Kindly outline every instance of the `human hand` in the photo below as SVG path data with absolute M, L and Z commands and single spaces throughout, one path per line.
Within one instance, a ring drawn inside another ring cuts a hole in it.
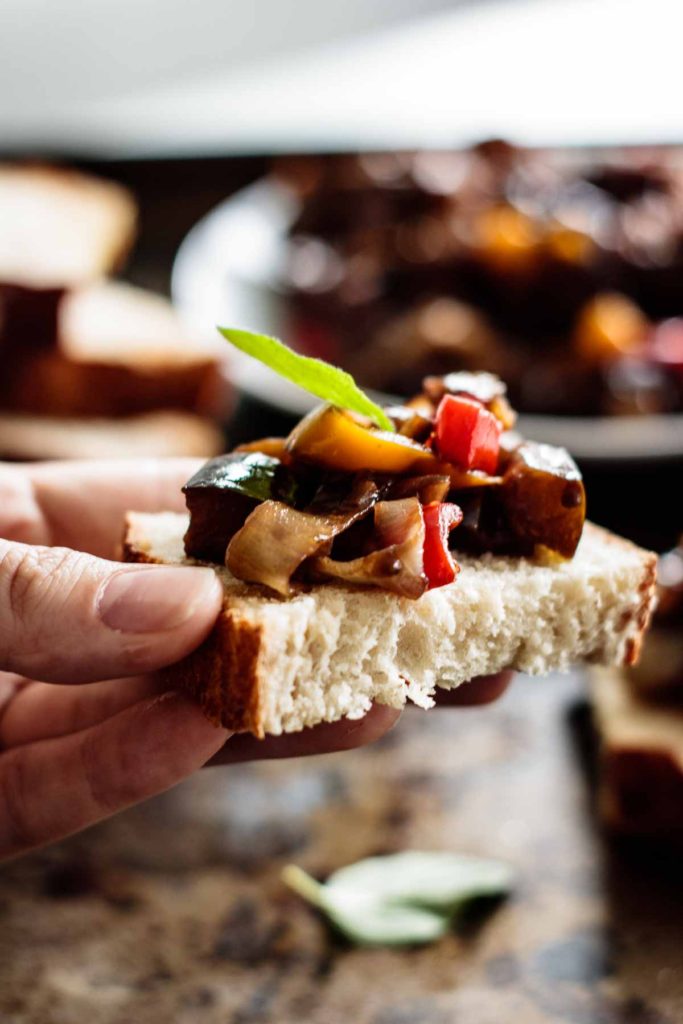
M 394 724 L 399 712 L 376 706 L 362 721 L 333 723 L 300 734 L 259 741 L 212 726 L 194 703 L 178 692 L 165 692 L 157 671 L 191 652 L 209 633 L 221 606 L 222 590 L 212 569 L 124 565 L 106 560 L 116 554 L 125 510 L 183 509 L 181 486 L 197 467 L 192 460 L 142 460 L 132 462 L 36 464 L 22 467 L 0 465 L 0 565 L 0 859 L 64 837 L 170 787 L 205 764 L 302 755 L 352 748 L 376 739 Z M 492 698 L 505 682 L 497 676 L 444 696 L 449 702 L 471 703 Z

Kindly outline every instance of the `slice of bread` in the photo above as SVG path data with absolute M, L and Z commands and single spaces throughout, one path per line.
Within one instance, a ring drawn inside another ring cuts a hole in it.
M 119 185 L 70 170 L 47 166 L 0 163 L 0 351 L 6 365 L 14 366 L 33 352 L 51 349 L 57 339 L 59 310 L 65 291 L 83 285 L 119 268 L 132 245 L 136 230 L 137 208 L 131 193 Z M 4 399 L 13 389 L 5 371 L 0 377 L 0 393 Z
M 458 557 L 462 569 L 455 582 L 412 601 L 380 590 L 329 584 L 305 588 L 291 599 L 277 598 L 262 588 L 237 581 L 225 568 L 215 567 L 226 590 L 223 611 L 209 637 L 197 651 L 167 671 L 172 683 L 196 693 L 208 717 L 231 729 L 262 735 L 294 731 L 326 721 L 363 716 L 374 701 L 401 708 L 408 699 L 425 708 L 432 704 L 435 687 L 453 688 L 475 676 L 496 672 L 508 667 L 535 674 L 565 669 L 579 659 L 608 664 L 634 663 L 654 604 L 656 556 L 589 524 L 573 561 L 540 565 L 523 558 L 492 556 Z M 188 521 L 185 515 L 128 513 L 123 554 L 127 561 L 171 564 L 196 564 L 184 557 L 183 537 Z
M 135 201 L 128 191 L 119 185 L 70 170 L 47 166 L 0 163 L 0 282 L 35 289 L 65 289 L 75 287 L 109 273 L 120 265 L 134 239 L 137 214 Z
M 669 703 L 654 703 L 643 701 L 623 670 L 601 668 L 592 670 L 591 693 L 594 720 L 600 741 L 599 803 L 603 820 L 610 829 L 620 833 L 683 843 L 683 700 Z
M 192 337 L 169 301 L 162 296 L 120 282 L 106 281 L 69 293 L 62 302 L 59 317 L 59 345 L 56 349 L 36 353 L 16 370 L 13 384 L 4 404 L 15 411 L 53 416 L 83 416 L 98 417 L 132 415 L 163 408 L 195 411 L 216 408 L 224 391 L 219 374 L 219 358 L 225 346 L 213 345 Z
M 187 456 L 208 457 L 221 453 L 225 444 L 222 433 L 213 421 L 190 413 L 164 411 L 115 419 L 77 419 L 41 417 L 0 412 L 0 459 L 16 460 L 126 458 L 132 455 L 143 457 Z

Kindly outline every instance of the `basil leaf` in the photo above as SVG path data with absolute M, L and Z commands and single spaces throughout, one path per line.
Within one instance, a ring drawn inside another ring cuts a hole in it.
M 432 852 L 410 851 L 385 856 L 368 858 L 337 871 L 328 879 L 327 887 L 336 890 L 370 891 L 378 898 L 394 902 L 409 903 L 446 911 L 474 898 L 503 895 L 511 890 L 513 879 L 512 869 L 506 864 L 498 861 L 447 852 Z
M 239 350 L 255 358 L 286 379 L 317 397 L 338 407 L 364 415 L 381 428 L 394 433 L 395 426 L 381 407 L 375 403 L 358 387 L 350 374 L 322 360 L 298 354 L 274 337 L 238 329 L 219 327 L 219 332 Z
M 331 923 L 348 939 L 358 945 L 403 945 L 428 943 L 441 937 L 448 930 L 449 920 L 447 916 L 427 909 L 383 901 L 370 893 L 342 887 L 337 891 L 330 885 L 323 885 L 295 865 L 290 865 L 283 870 L 283 880 L 296 892 L 326 914 Z
M 348 939 L 356 945 L 369 946 L 399 946 L 428 944 L 444 936 L 450 928 L 449 916 L 421 907 L 387 903 L 375 899 L 367 900 L 359 899 L 351 893 L 337 893 L 327 892 L 325 909 L 334 926 Z
M 448 853 L 414 851 L 366 859 L 335 872 L 325 884 L 321 884 L 297 867 L 290 865 L 283 873 L 284 882 L 326 914 L 334 926 L 353 942 L 362 945 L 407 945 L 422 944 L 436 940 L 447 932 L 457 911 L 473 899 L 506 895 L 511 889 L 513 878 L 511 868 L 501 862 Z

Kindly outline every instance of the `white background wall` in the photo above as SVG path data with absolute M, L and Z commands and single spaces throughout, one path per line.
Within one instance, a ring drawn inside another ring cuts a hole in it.
M 109 153 L 268 151 L 301 147 L 445 144 L 501 133 L 528 142 L 638 141 L 683 141 L 682 72 L 683 0 L 506 0 L 460 3 L 444 0 L 145 0 L 0 0 L 0 141 L 15 146 L 39 144 Z

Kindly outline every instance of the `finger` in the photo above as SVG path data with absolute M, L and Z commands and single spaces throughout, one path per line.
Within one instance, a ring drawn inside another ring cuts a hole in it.
M 69 687 L 40 683 L 27 683 L 14 697 L 9 708 L 2 717 L 2 682 L 0 678 L 0 748 L 7 748 L 81 730 L 102 721 L 144 697 L 164 692 L 168 685 L 160 676 L 148 675 Z M 316 730 L 263 741 L 244 735 L 231 740 L 229 761 L 242 760 L 242 747 L 247 746 L 252 757 L 266 758 L 300 756 L 294 745 L 302 738 L 306 753 L 315 753 L 333 749 L 345 749 L 375 739 L 374 729 L 383 730 L 388 709 L 378 706 L 360 722 L 345 722 L 319 726 Z M 482 677 L 452 691 L 438 691 L 437 706 L 460 707 L 487 704 L 499 698 L 512 680 L 512 673 L 502 673 L 496 676 Z M 225 763 L 218 754 L 216 763 Z
M 96 725 L 146 697 L 150 697 L 166 691 L 169 685 L 159 676 L 147 675 L 72 686 L 45 683 L 27 682 L 17 690 L 3 713 L 0 695 L 0 750 L 70 734 Z
M 222 605 L 223 589 L 214 571 L 209 568 L 121 565 L 60 548 L 43 548 L 0 541 L 0 669 L 46 682 L 89 682 L 150 672 L 179 660 L 201 643 L 211 629 Z
M 438 707 L 461 707 L 474 706 L 491 703 L 498 699 L 508 688 L 513 678 L 514 672 L 506 671 L 495 675 L 479 677 L 452 690 L 438 689 L 435 697 Z
M 181 488 L 200 464 L 194 459 L 142 459 L 138 460 L 121 460 L 39 463 L 22 466 L 0 464 L 0 537 L 25 543 L 66 546 L 105 557 L 113 556 L 121 539 L 123 516 L 128 509 L 140 511 L 182 511 L 185 506 Z
M 151 700 L 145 700 L 97 726 L 69 736 L 15 748 L 0 755 L 0 857 L 9 857 L 76 832 L 131 805 L 167 789 L 202 766 L 225 742 L 228 733 L 210 724 L 197 706 L 178 693 L 171 692 Z
M 10 707 L 17 694 L 25 684 L 25 680 L 20 676 L 13 673 L 0 672 L 0 726 L 7 708 Z M 3 745 L 0 740 L 0 747 Z
M 381 705 L 374 705 L 362 719 L 352 720 L 346 719 L 332 723 L 327 723 L 295 733 L 273 736 L 260 740 L 248 734 L 237 734 L 231 737 L 224 746 L 211 760 L 210 764 L 228 764 L 256 760 L 280 759 L 321 754 L 348 750 L 374 742 L 391 729 L 399 719 L 401 711 Z

